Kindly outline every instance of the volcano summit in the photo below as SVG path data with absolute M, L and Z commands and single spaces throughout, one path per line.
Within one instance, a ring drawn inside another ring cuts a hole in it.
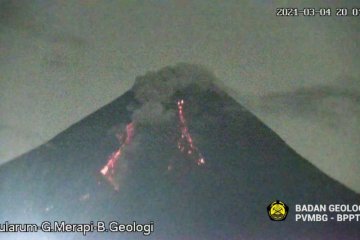
M 360 239 L 359 223 L 330 221 L 317 223 L 295 222 L 295 204 L 359 204 L 360 196 L 326 175 L 296 153 L 277 135 L 216 85 L 216 78 L 203 67 L 187 64 L 178 64 L 137 78 L 132 89 L 114 101 L 64 131 L 47 143 L 0 167 L 0 222 L 39 223 L 43 221 L 63 221 L 75 223 L 103 222 L 136 223 L 154 222 L 154 230 L 148 237 L 138 233 L 89 233 L 85 238 L 94 239 L 275 239 Z M 23 236 L 27 239 L 52 236 L 56 239 L 79 239 L 81 235 L 74 233 L 0 233 L 0 238 L 13 239 Z M 280 222 L 270 221 L 267 211 L 267 206 L 278 199 L 285 202 L 290 207 L 286 220 Z

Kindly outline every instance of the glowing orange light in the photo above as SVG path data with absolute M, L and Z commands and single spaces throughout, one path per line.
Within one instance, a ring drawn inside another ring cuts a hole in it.
M 134 123 L 129 123 L 126 127 L 124 133 L 119 133 L 116 135 L 119 140 L 120 144 L 119 148 L 109 156 L 106 164 L 101 168 L 100 172 L 114 188 L 118 192 L 120 188 L 120 183 L 116 177 L 118 165 L 120 160 L 121 160 L 122 152 L 127 145 L 131 144 L 134 134 Z M 178 110 L 179 124 L 180 135 L 177 144 L 177 148 L 182 152 L 186 154 L 188 159 L 190 159 L 197 166 L 201 166 L 205 164 L 205 160 L 202 155 L 197 148 L 194 143 L 191 135 L 188 128 L 184 113 L 183 107 L 185 102 L 182 98 L 181 100 L 177 101 Z M 172 171 L 174 168 L 173 164 L 169 164 L 167 167 L 167 171 Z
M 194 146 L 193 140 L 189 131 L 188 128 L 184 114 L 183 110 L 184 100 L 182 99 L 177 101 L 178 109 L 178 114 L 180 126 L 181 136 L 179 140 L 178 141 L 178 147 L 181 152 L 184 152 L 186 148 L 186 153 L 189 155 L 197 155 L 197 160 L 195 160 L 195 164 L 199 166 L 205 164 L 205 160 L 200 153 L 195 145 Z
M 117 192 L 119 189 L 119 184 L 115 179 L 116 172 L 116 168 L 121 157 L 122 151 L 122 150 L 126 145 L 130 144 L 134 134 L 134 125 L 135 124 L 131 123 L 126 126 L 126 139 L 116 151 L 110 155 L 106 164 L 100 171 L 100 172 L 109 182 L 114 188 Z
M 200 158 L 199 160 L 198 158 L 197 165 L 200 165 L 198 166 L 203 165 L 205 164 L 205 162 L 204 158 Z
M 102 171 L 100 171 L 102 175 L 106 175 L 108 171 L 108 169 L 109 169 L 107 165 L 106 165 L 100 170 Z

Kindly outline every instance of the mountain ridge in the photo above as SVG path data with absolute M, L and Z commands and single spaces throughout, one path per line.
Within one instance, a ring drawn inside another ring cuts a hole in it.
M 360 196 L 327 176 L 293 150 L 273 131 L 228 95 L 210 84 L 205 89 L 192 84 L 182 85 L 178 90 L 170 84 L 170 88 L 156 89 L 157 96 L 152 97 L 155 90 L 138 92 L 136 87 L 61 133 L 44 145 L 0 167 L 0 196 L 3 201 L 0 211 L 0 220 L 37 221 L 45 218 L 84 222 L 96 219 L 105 220 L 118 219 L 127 222 L 134 220 L 154 220 L 158 229 L 150 239 L 219 239 L 264 238 L 274 239 L 286 235 L 293 239 L 335 237 L 345 236 L 349 239 L 357 239 L 360 235 L 355 223 L 300 223 L 294 221 L 294 205 L 304 203 L 357 203 Z M 267 205 L 278 198 L 290 206 L 289 219 L 279 224 L 269 220 L 266 210 Z M 166 72 L 152 73 L 150 78 L 161 80 L 169 75 L 197 76 L 203 74 L 203 70 L 196 72 L 197 66 L 192 66 L 188 72 L 183 66 L 172 71 L 166 68 Z M 116 149 L 121 149 L 123 155 L 115 161 L 114 175 L 101 174 L 101 169 L 108 163 Z M 125 126 L 134 122 L 134 137 L 126 148 L 121 148 Z M 108 177 L 113 177 L 120 187 L 116 188 Z M 204 163 L 199 164 L 197 156 L 204 156 Z M 122 239 L 128 235 L 119 235 L 111 238 Z M 197 152 L 195 157 L 190 156 L 189 150 Z M 134 239 L 139 239 L 139 235 L 133 235 Z M 151 114 L 149 118 L 142 117 Z

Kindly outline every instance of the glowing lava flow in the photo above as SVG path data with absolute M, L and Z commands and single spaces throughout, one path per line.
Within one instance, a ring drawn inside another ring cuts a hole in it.
M 178 113 L 180 125 L 181 135 L 180 139 L 178 141 L 178 149 L 188 155 L 192 159 L 193 159 L 196 165 L 200 166 L 205 164 L 205 159 L 194 144 L 191 136 L 189 132 L 185 118 L 183 112 L 184 100 L 180 100 L 177 102 L 178 108 Z
M 120 143 L 120 147 L 116 151 L 112 153 L 108 159 L 106 165 L 99 171 L 109 182 L 113 186 L 116 191 L 119 191 L 120 187 L 119 179 L 115 179 L 116 173 L 118 169 L 119 162 L 123 151 L 125 147 L 131 143 L 134 133 L 134 123 L 129 123 L 125 129 L 125 133 L 116 134 L 117 137 Z M 191 135 L 189 132 L 185 117 L 183 112 L 184 100 L 180 100 L 177 102 L 178 110 L 179 124 L 180 132 L 180 136 L 177 142 L 178 148 L 182 153 L 186 154 L 187 158 L 196 166 L 201 166 L 206 163 L 204 158 L 198 149 L 193 142 Z M 168 167 L 169 172 L 173 169 L 173 166 L 171 163 Z
M 129 123 L 126 127 L 126 137 L 122 144 L 121 138 L 122 139 L 123 139 L 123 135 L 119 137 L 120 145 L 119 149 L 118 149 L 110 155 L 106 164 L 100 171 L 100 172 L 110 183 L 114 188 L 118 192 L 120 187 L 119 184 L 115 178 L 116 171 L 115 171 L 122 153 L 122 151 L 126 146 L 126 145 L 130 144 L 134 134 L 134 125 L 133 123 Z

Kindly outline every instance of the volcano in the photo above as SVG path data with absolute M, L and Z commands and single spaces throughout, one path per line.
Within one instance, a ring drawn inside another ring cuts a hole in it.
M 154 230 L 148 237 L 141 233 L 88 233 L 84 238 L 97 239 L 360 239 L 359 222 L 350 221 L 340 222 L 330 220 L 336 213 L 329 213 L 329 221 L 313 222 L 295 221 L 295 204 L 360 204 L 360 196 L 326 175 L 294 151 L 274 132 L 217 86 L 215 77 L 200 65 L 178 64 L 137 78 L 133 88 L 117 99 L 75 124 L 46 143 L 0 167 L 0 221 L 15 223 L 40 223 L 44 221 L 64 221 L 68 223 L 87 223 L 101 221 L 107 222 L 114 221 L 122 223 L 153 223 Z M 0 239 L 81 239 L 81 233 L 8 233 L 0 232 Z M 289 212 L 285 221 L 273 221 L 268 217 L 267 205 L 279 199 L 289 206 Z

